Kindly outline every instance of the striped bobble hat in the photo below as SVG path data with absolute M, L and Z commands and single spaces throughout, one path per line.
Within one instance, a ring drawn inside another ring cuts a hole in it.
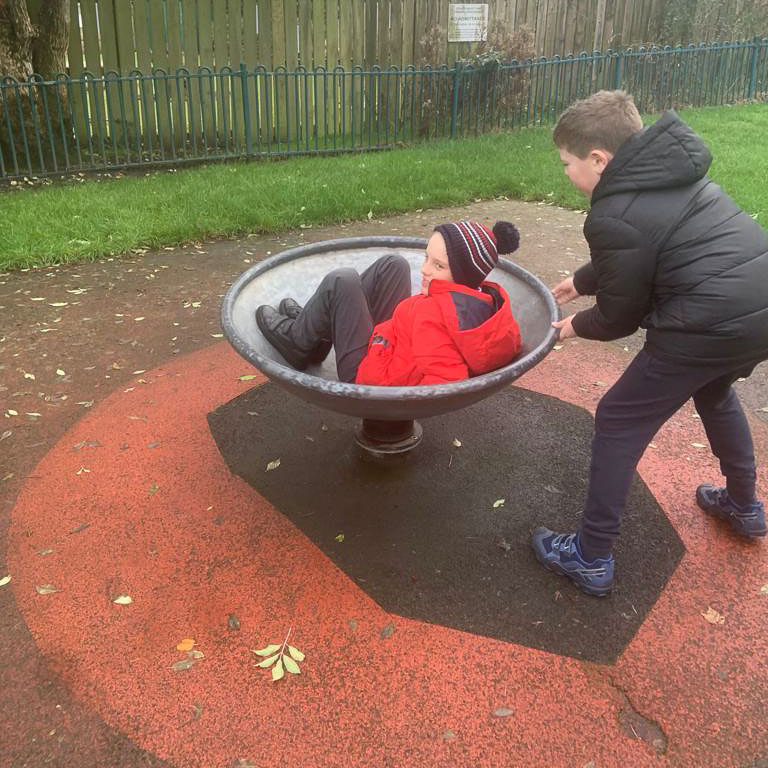
M 516 250 L 519 244 L 519 234 L 517 229 L 511 222 L 498 221 L 491 230 L 477 221 L 460 221 L 439 225 L 434 229 L 441 234 L 445 242 L 450 269 L 455 282 L 473 288 L 478 288 L 488 274 L 498 264 L 498 255 L 511 253 Z

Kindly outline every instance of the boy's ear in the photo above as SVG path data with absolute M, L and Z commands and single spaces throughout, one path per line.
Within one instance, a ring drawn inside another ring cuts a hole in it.
M 593 149 L 590 153 L 589 158 L 594 170 L 598 175 L 602 174 L 608 164 L 613 159 L 613 154 L 605 150 L 599 149 Z

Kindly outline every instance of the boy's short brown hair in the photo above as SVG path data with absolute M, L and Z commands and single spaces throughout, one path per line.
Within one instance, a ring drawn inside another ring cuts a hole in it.
M 642 120 L 631 96 L 623 90 L 602 90 L 585 99 L 577 101 L 562 113 L 553 131 L 553 140 L 558 147 L 582 159 L 586 158 L 593 149 L 602 149 L 614 154 L 625 141 L 643 128 Z

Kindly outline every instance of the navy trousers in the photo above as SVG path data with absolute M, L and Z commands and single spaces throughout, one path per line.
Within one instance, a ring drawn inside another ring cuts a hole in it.
M 612 388 L 601 399 L 596 412 L 588 493 L 579 538 L 585 556 L 591 558 L 609 555 L 618 536 L 627 496 L 639 461 L 649 443 L 663 424 L 692 397 L 703 424 L 713 453 L 719 460 L 722 473 L 726 477 L 728 492 L 738 505 L 755 501 L 756 471 L 752 436 L 745 416 L 732 385 L 738 378 L 750 376 L 754 366 L 693 366 L 667 362 L 654 358 L 643 349 L 635 358 Z
M 325 340 L 331 340 L 335 349 L 338 378 L 343 382 L 354 382 L 360 364 L 367 353 L 368 345 L 374 326 L 389 319 L 400 302 L 411 295 L 410 266 L 404 257 L 394 254 L 381 257 L 361 274 L 351 268 L 339 268 L 326 275 L 293 324 L 291 331 L 292 340 L 302 349 L 312 350 Z

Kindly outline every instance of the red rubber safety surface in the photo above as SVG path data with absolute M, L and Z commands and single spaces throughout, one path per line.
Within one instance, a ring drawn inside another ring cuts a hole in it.
M 63 437 L 28 478 L 10 517 L 8 567 L 17 604 L 42 655 L 77 698 L 143 749 L 179 767 L 244 766 L 586 766 L 743 766 L 768 755 L 768 631 L 767 562 L 763 543 L 745 543 L 696 509 L 692 491 L 699 482 L 716 482 L 720 474 L 709 452 L 701 425 L 688 405 L 660 432 L 638 470 L 688 549 L 653 610 L 615 666 L 599 666 L 387 614 L 280 514 L 227 469 L 208 430 L 206 414 L 259 382 L 238 380 L 253 371 L 223 342 L 154 370 L 107 398 Z M 594 346 L 586 362 L 576 348 L 565 346 L 520 380 L 519 385 L 591 409 L 621 369 L 615 355 Z M 306 654 L 301 673 L 272 684 L 269 672 L 254 667 L 251 650 L 282 641 L 291 627 L 291 643 Z M 669 745 L 662 755 L 626 721 L 634 712 L 659 725 Z M 205 655 L 189 669 L 174 672 L 172 665 L 186 657 L 175 645 L 188 636 Z M 757 455 L 768 455 L 765 427 L 753 424 Z M 765 498 L 768 478 L 761 466 L 758 487 Z M 703 615 L 711 608 L 725 619 L 711 624 Z M 238 616 L 240 631 L 228 628 L 228 615 Z M 38 595 L 39 585 L 55 585 L 54 594 Z M 120 594 L 133 598 L 128 606 L 113 603 Z

